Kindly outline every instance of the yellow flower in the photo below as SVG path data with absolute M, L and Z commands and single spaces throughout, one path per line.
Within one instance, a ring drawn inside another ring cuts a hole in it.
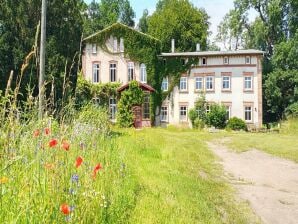
M 4 184 L 8 182 L 8 178 L 7 177 L 3 177 L 1 178 L 0 179 L 0 184 Z

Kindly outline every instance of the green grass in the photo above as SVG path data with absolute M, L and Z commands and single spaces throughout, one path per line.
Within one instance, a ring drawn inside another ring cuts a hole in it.
M 290 120 L 282 124 L 281 128 L 280 133 L 250 133 L 238 132 L 240 133 L 235 132 L 220 134 L 222 136 L 226 136 L 231 140 L 226 143 L 228 147 L 236 151 L 241 152 L 253 149 L 258 149 L 276 156 L 298 162 L 298 120 Z

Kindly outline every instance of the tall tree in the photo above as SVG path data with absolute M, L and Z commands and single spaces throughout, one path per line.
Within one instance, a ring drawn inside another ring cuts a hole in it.
M 146 8 L 143 12 L 143 14 L 139 21 L 138 28 L 141 32 L 146 33 L 148 32 L 148 17 L 149 13 L 147 9 Z
M 99 30 L 103 29 L 103 24 L 102 26 L 101 20 L 100 5 L 94 0 L 87 6 L 85 13 L 84 22 L 84 36 L 88 36 L 98 31 Z
M 176 51 L 193 51 L 196 47 L 196 43 L 200 43 L 202 48 L 202 49 L 206 49 L 209 23 L 208 22 L 208 15 L 203 9 L 199 9 L 192 4 L 189 0 L 159 0 L 156 7 L 156 11 L 148 19 L 148 33 L 155 37 L 160 39 L 162 43 L 163 47 L 163 51 L 169 51 L 171 48 L 171 40 L 173 37 L 176 41 Z

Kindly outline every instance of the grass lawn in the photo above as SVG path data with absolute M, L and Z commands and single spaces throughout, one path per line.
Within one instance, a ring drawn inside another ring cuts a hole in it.
M 130 130 L 126 132 L 122 132 L 123 135 L 116 140 L 120 148 L 121 153 L 125 155 L 127 161 L 127 165 L 134 174 L 139 185 L 139 189 L 134 208 L 129 218 L 129 223 L 252 223 L 252 218 L 250 211 L 245 204 L 241 204 L 233 199 L 233 191 L 221 178 L 222 172 L 221 167 L 215 163 L 215 156 L 207 149 L 205 141 L 212 137 L 208 134 L 190 130 L 164 129 L 156 128 L 158 129 L 147 129 L 140 131 Z

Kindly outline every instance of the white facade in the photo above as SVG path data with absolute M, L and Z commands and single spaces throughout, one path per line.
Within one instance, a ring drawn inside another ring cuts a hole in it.
M 185 74 L 181 74 L 181 82 L 163 103 L 161 109 L 161 113 L 155 118 L 165 124 L 190 124 L 188 117 L 188 113 L 189 109 L 193 108 L 199 93 L 203 91 L 209 104 L 216 103 L 226 105 L 229 112 L 229 117 L 238 117 L 244 120 L 249 124 L 258 127 L 262 126 L 262 69 L 261 65 L 262 55 L 262 51 L 252 50 L 241 50 L 237 51 L 188 52 L 182 53 L 163 53 L 161 56 L 166 59 L 168 57 L 180 57 L 186 60 L 190 57 L 198 57 L 199 63 L 193 66 L 189 73 Z M 146 65 L 139 62 L 134 62 L 124 57 L 124 41 L 112 37 L 106 42 L 108 52 L 93 44 L 87 43 L 83 53 L 82 62 L 84 78 L 94 83 L 120 82 L 124 84 L 128 83 L 131 79 L 146 83 L 147 79 L 146 69 Z M 162 85 L 163 88 L 169 88 L 171 81 L 169 77 Z

